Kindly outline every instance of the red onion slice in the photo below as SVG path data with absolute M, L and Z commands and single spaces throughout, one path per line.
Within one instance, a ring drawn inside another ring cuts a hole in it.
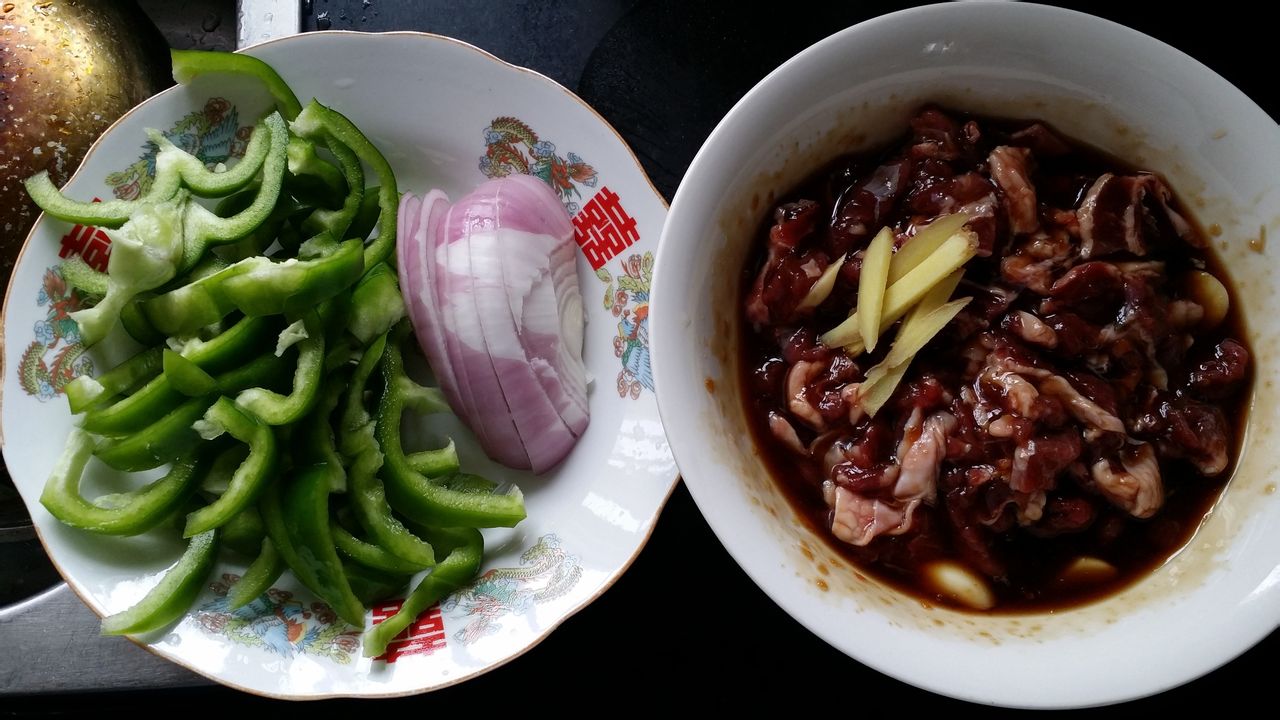
M 575 265 L 576 255 L 571 223 L 555 193 L 542 182 L 527 176 L 515 176 L 486 182 L 451 208 L 443 194 L 435 190 L 417 205 L 416 199 L 402 200 L 400 273 L 410 316 L 424 350 L 450 402 L 492 458 L 513 467 L 547 471 L 565 458 L 589 423 L 585 367 L 582 362 L 583 312 Z

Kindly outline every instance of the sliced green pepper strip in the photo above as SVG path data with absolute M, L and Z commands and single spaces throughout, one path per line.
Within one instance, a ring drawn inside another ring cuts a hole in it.
M 73 312 L 69 315 L 78 325 L 82 342 L 87 348 L 102 340 L 114 327 L 123 309 L 135 295 L 159 287 L 174 277 L 181 259 L 184 245 L 182 227 L 188 203 L 184 193 L 179 192 L 174 200 L 158 203 L 143 204 L 119 230 L 107 231 L 113 246 L 108 262 L 108 281 L 106 293 L 93 307 Z
M 279 333 L 282 323 L 278 317 L 243 317 L 232 326 L 218 335 L 208 340 L 193 338 L 182 341 L 180 353 L 210 373 L 218 373 L 242 366 L 245 360 L 267 347 L 271 337 Z
M 219 256 L 233 262 L 264 254 L 277 240 L 286 252 L 292 252 L 299 243 L 296 226 L 310 209 L 307 205 L 301 205 L 294 201 L 282 199 L 270 217 L 260 226 L 247 236 L 231 244 L 216 249 Z
M 117 470 L 132 471 L 148 470 L 171 462 L 198 444 L 200 439 L 192 426 L 214 402 L 215 396 L 209 395 L 188 400 L 166 415 L 140 431 L 120 439 L 108 439 L 99 443 L 94 453 L 104 462 Z
M 347 185 L 342 172 L 339 168 L 324 160 L 317 154 L 314 142 L 294 136 L 290 138 L 287 154 L 288 160 L 288 174 L 286 178 L 286 187 L 294 197 L 306 203 L 332 209 L 340 207 L 347 193 Z
M 301 581 L 332 607 L 341 619 L 358 628 L 363 628 L 365 609 L 354 595 L 347 580 L 330 531 L 328 507 L 328 478 L 315 467 L 299 471 L 285 492 L 281 513 L 288 540 L 290 551 L 279 548 Z M 264 516 L 270 533 L 272 520 Z
M 165 348 L 162 354 L 164 375 L 173 389 L 180 393 L 189 397 L 201 396 L 212 392 L 215 388 L 217 383 L 211 375 L 196 364 L 173 350 Z
M 412 520 L 434 527 L 513 527 L 526 516 L 523 495 L 514 485 L 508 493 L 485 495 L 456 491 L 432 482 L 410 467 L 401 444 L 401 419 L 406 406 L 423 406 L 432 402 L 422 390 L 426 390 L 408 378 L 404 371 L 400 344 L 408 334 L 408 324 L 402 321 L 395 332 L 394 340 L 387 342 L 382 361 L 384 388 L 378 409 L 376 438 L 384 454 L 386 491 L 392 507 Z
M 351 501 L 360 524 L 371 539 L 380 547 L 391 554 L 413 564 L 421 569 L 433 566 L 436 562 L 435 552 L 431 545 L 413 534 L 392 514 L 392 510 L 386 499 L 384 486 L 377 473 L 383 462 L 382 454 L 373 448 L 365 450 L 357 456 L 348 473 Z
M 223 318 L 236 308 L 251 317 L 308 311 L 341 292 L 358 280 L 364 270 L 360 241 L 351 240 L 340 244 L 332 254 L 313 260 L 275 262 L 265 257 L 255 257 L 240 261 L 215 274 L 143 302 L 143 310 L 152 324 L 166 335 L 188 335 Z
M 288 85 L 272 67 L 261 60 L 246 54 L 174 49 L 171 53 L 173 79 L 180 84 L 187 84 L 197 77 L 210 74 L 226 74 L 250 76 L 261 81 L 274 99 L 281 114 L 288 120 L 295 118 L 302 108 L 296 96 Z
M 396 614 L 376 625 L 365 634 L 363 653 L 366 657 L 375 658 L 384 654 L 389 643 L 431 606 L 472 579 L 480 567 L 483 555 L 483 538 L 476 529 L 460 530 L 440 530 L 438 535 L 447 533 L 456 537 L 457 546 L 415 587 Z
M 223 172 L 210 172 L 199 159 L 176 146 L 157 130 L 147 130 L 148 137 L 158 148 L 155 161 L 155 173 L 150 186 L 144 196 L 131 200 L 114 199 L 102 202 L 81 202 L 66 197 L 53 184 L 44 170 L 24 182 L 34 202 L 50 215 L 69 222 L 106 228 L 116 228 L 122 225 L 144 204 L 171 200 L 182 185 L 201 197 L 221 196 L 236 191 L 252 180 L 262 168 L 270 150 L 270 133 L 263 131 L 264 123 L 259 123 L 255 128 L 242 158 L 231 168 Z
M 376 570 L 351 561 L 344 561 L 343 567 L 355 595 L 366 607 L 397 594 L 404 589 L 411 575 L 391 573 Z
M 249 446 L 227 439 L 230 446 L 218 454 L 201 481 L 200 490 L 204 493 L 214 496 L 220 496 L 226 492 L 236 471 L 249 455 Z M 187 514 L 200 508 L 194 507 Z M 222 539 L 226 541 L 225 532 Z M 252 552 L 257 552 L 256 546 Z
M 252 602 L 266 593 L 287 567 L 285 562 L 269 538 L 263 538 L 259 554 L 228 593 L 229 609 L 234 611 Z
M 278 464 L 278 454 L 274 431 L 256 417 L 243 413 L 229 398 L 221 397 L 209 408 L 197 428 L 203 437 L 211 439 L 225 432 L 250 447 L 249 455 L 235 472 L 226 491 L 215 502 L 190 514 L 183 534 L 189 537 L 223 525 L 253 503 L 274 474 Z
M 183 185 L 194 194 L 201 197 L 221 197 L 239 191 L 251 182 L 263 168 L 271 147 L 271 135 L 264 120 L 255 126 L 244 154 L 231 168 L 219 172 L 209 170 L 201 160 L 177 147 L 162 133 L 156 130 L 147 130 L 148 137 L 157 147 L 160 153 L 175 153 Z
M 411 453 L 406 456 L 407 463 L 413 471 L 429 478 L 434 478 L 446 476 L 456 473 L 460 466 L 454 442 L 450 439 L 449 443 L 441 448 Z
M 98 298 L 104 297 L 108 290 L 109 280 L 108 275 L 88 265 L 81 256 L 77 254 L 66 259 L 60 264 L 59 271 L 66 283 L 74 289 L 91 296 Z
M 339 552 L 356 563 L 375 570 L 400 575 L 411 575 L 433 566 L 422 566 L 405 560 L 390 553 L 378 545 L 366 542 L 356 537 L 340 525 L 333 521 L 330 529 L 336 546 Z
M 182 403 L 184 396 L 175 390 L 166 376 L 160 375 L 149 382 L 135 393 L 108 406 L 91 410 L 86 413 L 82 424 L 85 429 L 96 434 L 117 436 L 131 434 L 146 428 L 159 417 L 169 412 Z M 245 364 L 216 376 L 216 391 L 221 394 L 232 394 L 248 388 L 264 386 L 273 387 L 288 374 L 289 362 L 270 353 L 266 353 Z
M 184 615 L 201 590 L 216 561 L 218 542 L 215 531 L 209 531 L 191 539 L 186 550 L 176 564 L 169 569 L 159 583 L 154 587 L 135 605 L 121 612 L 104 618 L 101 629 L 103 635 L 138 635 L 163 628 Z
M 341 114 L 314 101 L 308 104 L 291 124 L 291 129 L 300 136 L 316 141 L 332 139 L 348 148 L 365 164 L 371 168 L 378 179 L 380 213 L 378 223 L 378 235 L 365 249 L 365 267 L 371 267 L 392 257 L 395 246 L 399 195 L 394 174 L 390 165 L 378 149 L 356 127 L 350 120 Z
M 270 147 L 262 169 L 262 178 L 256 198 L 248 207 L 233 216 L 222 218 L 200 205 L 191 202 L 187 207 L 183 225 L 183 248 L 180 268 L 185 270 L 195 266 L 210 247 L 234 242 L 248 235 L 267 220 L 275 208 L 281 193 L 287 162 L 286 154 L 288 134 L 284 121 L 274 112 L 263 121 L 270 134 Z
M 405 305 L 399 288 L 396 271 L 385 262 L 368 269 L 354 289 L 350 304 L 350 317 L 348 329 L 362 345 L 366 345 L 376 337 L 389 331 L 406 314 Z
M 493 492 L 498 485 L 493 481 L 478 475 L 467 473 L 454 473 L 444 477 L 439 482 L 450 489 L 462 492 L 489 494 Z
M 89 434 L 77 428 L 73 428 L 65 449 L 43 490 L 40 501 L 51 514 L 66 525 L 101 534 L 127 536 L 140 534 L 162 523 L 182 502 L 194 488 L 203 463 L 200 455 L 192 451 L 179 458 L 165 476 L 139 489 L 102 498 L 92 502 L 82 496 L 79 489 L 84 469 L 93 451 L 93 440 Z
M 66 385 L 64 389 L 72 414 L 78 414 L 101 405 L 127 390 L 159 374 L 162 367 L 162 349 L 157 347 L 141 351 L 110 370 L 95 378 L 85 375 L 79 376 Z
M 315 407 L 302 422 L 294 438 L 294 457 L 298 466 L 315 466 L 324 468 L 330 479 L 329 486 L 331 492 L 342 493 L 347 491 L 347 476 L 342 459 L 337 453 L 334 435 L 330 419 L 346 389 L 350 373 L 338 372 L 324 379 Z
M 311 311 L 304 320 L 308 336 L 297 344 L 299 348 L 292 392 L 287 396 L 265 388 L 253 387 L 240 392 L 234 403 L 270 425 L 285 425 L 298 421 L 310 412 L 318 400 L 324 361 L 324 343 L 323 330 L 317 314 Z
M 365 406 L 364 396 L 369 379 L 377 368 L 387 345 L 387 335 L 385 334 L 375 339 L 364 351 L 351 377 L 345 402 L 339 425 L 339 447 L 344 456 L 352 460 L 367 448 L 378 449 L 374 434 L 374 421 Z
M 142 303 L 155 295 L 151 293 L 141 293 L 130 300 L 121 310 L 120 319 L 122 325 L 126 332 L 135 342 L 145 346 L 154 346 L 164 343 L 166 337 L 153 327 L 142 311 Z
M 364 195 L 364 175 L 360 160 L 352 150 L 330 137 L 326 144 L 339 163 L 347 192 L 337 210 L 330 210 L 322 207 L 315 209 L 303 223 L 302 228 L 305 232 L 312 235 L 324 232 L 336 238 L 345 238 L 347 231 L 361 208 Z
M 24 185 L 32 199 L 44 212 L 63 221 L 79 224 L 111 229 L 118 228 L 124 224 L 140 209 L 151 204 L 168 202 L 176 195 L 181 185 L 180 155 L 189 155 L 173 147 L 170 151 L 157 153 L 156 170 L 150 187 L 145 195 L 132 200 L 115 199 L 102 202 L 84 202 L 71 199 L 62 194 L 49 177 L 47 171 L 42 171 L 24 181 Z
M 223 544 L 239 554 L 251 558 L 257 557 L 260 552 L 262 542 L 266 534 L 265 526 L 257 505 L 244 509 L 219 529 L 219 533 Z M 182 526 L 178 527 L 179 533 L 185 525 L 185 515 L 190 513 L 184 513 Z
M 364 197 L 347 233 L 347 237 L 366 240 L 376 225 L 380 214 L 380 186 L 371 186 L 364 189 Z

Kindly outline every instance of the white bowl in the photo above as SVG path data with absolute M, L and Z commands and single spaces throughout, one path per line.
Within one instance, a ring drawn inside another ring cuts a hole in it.
M 673 203 L 661 240 L 652 303 L 654 360 L 659 406 L 678 465 L 701 510 L 725 546 L 758 585 L 799 622 L 853 658 L 916 686 L 977 702 L 1030 707 L 1086 706 L 1142 697 L 1193 679 L 1238 655 L 1280 625 L 1280 496 L 1275 495 L 1280 402 L 1276 390 L 1280 329 L 1271 277 L 1280 263 L 1278 251 L 1252 252 L 1247 240 L 1280 228 L 1280 128 L 1242 93 L 1191 57 L 1136 31 L 1079 13 L 1037 5 L 966 3 L 932 6 L 884 16 L 842 31 L 799 54 L 763 80 L 723 119 L 691 164 Z M 745 423 L 736 371 L 741 269 L 756 231 L 775 199 L 836 155 L 889 141 L 904 129 L 911 112 L 926 102 L 997 116 L 1041 118 L 1070 136 L 1165 175 L 1204 225 L 1224 229 L 1216 248 L 1236 280 L 1256 358 L 1256 390 L 1242 457 L 1224 497 L 1184 551 L 1130 589 L 1091 605 L 1050 614 L 988 617 L 929 606 L 858 575 L 798 518 L 759 460 Z
M 562 201 L 586 231 L 593 217 L 630 215 L 636 226 L 594 245 L 598 254 L 578 256 L 578 275 L 586 303 L 585 362 L 595 381 L 589 392 L 590 426 L 568 458 L 542 477 L 510 470 L 486 460 L 472 435 L 453 418 L 440 415 L 406 425 L 406 444 L 453 436 L 465 469 L 518 484 L 525 494 L 529 517 L 512 530 L 485 530 L 486 554 L 480 577 L 423 614 L 384 662 L 360 657 L 359 634 L 331 616 L 287 573 L 266 596 L 232 613 L 225 600 L 229 578 L 243 572 L 245 564 L 228 555 L 187 615 L 171 629 L 137 639 L 148 649 L 223 684 L 274 697 L 387 696 L 417 693 L 460 682 L 518 657 L 610 586 L 641 550 L 677 477 L 658 417 L 648 366 L 647 304 L 652 257 L 666 207 L 625 143 L 593 109 L 555 82 L 455 40 L 426 34 L 326 32 L 297 35 L 255 46 L 246 52 L 273 64 L 305 102 L 313 96 L 348 116 L 380 147 L 395 169 L 400 190 L 419 192 L 438 186 L 457 199 L 491 175 L 525 171 L 557 181 Z M 138 600 L 182 550 L 163 529 L 133 539 L 95 536 L 61 525 L 37 500 L 73 424 L 60 388 L 75 375 L 108 367 L 129 349 L 119 336 L 82 355 L 65 285 L 55 273 L 60 251 L 93 234 L 43 215 L 33 228 L 15 268 L 5 303 L 2 435 L 4 458 L 53 562 L 77 594 L 99 615 L 120 611 Z M 268 109 L 270 101 L 259 84 L 240 78 L 209 76 L 150 98 L 122 118 L 95 144 L 65 190 L 75 198 L 129 196 L 147 170 L 144 128 L 158 128 L 217 162 L 238 146 L 232 136 Z M 85 483 L 100 488 L 120 479 L 95 462 Z M 621 206 L 597 215 L 606 196 Z

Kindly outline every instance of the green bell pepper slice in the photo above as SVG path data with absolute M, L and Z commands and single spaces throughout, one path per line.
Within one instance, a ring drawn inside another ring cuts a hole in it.
M 156 130 L 147 130 L 148 137 L 157 147 L 160 154 L 169 153 L 175 155 L 181 176 L 182 185 L 195 195 L 206 198 L 221 197 L 237 192 L 254 180 L 263 168 L 271 150 L 274 130 L 268 127 L 267 121 L 263 120 L 254 127 L 244 154 L 234 166 L 221 171 L 210 171 L 201 160 L 177 147 L 162 133 Z
M 79 428 L 73 428 L 63 453 L 47 481 L 40 498 L 41 504 L 55 517 L 66 525 L 101 534 L 127 536 L 140 534 L 164 522 L 192 491 L 205 463 L 201 454 L 192 451 L 179 458 L 165 476 L 137 490 L 103 497 L 91 502 L 81 495 L 79 487 L 87 463 L 93 452 L 94 446 L 91 436 Z
M 365 187 L 364 197 L 347 233 L 346 237 L 367 240 L 372 230 L 376 227 L 381 210 L 380 204 L 381 198 L 381 191 L 379 186 Z
M 82 342 L 87 348 L 97 344 L 113 329 L 123 309 L 136 294 L 161 286 L 176 275 L 183 251 L 183 234 L 181 230 L 187 200 L 180 198 L 171 201 L 143 204 L 120 229 L 107 231 L 112 243 L 112 250 L 108 262 L 108 279 L 106 293 L 93 307 L 73 312 L 69 315 L 78 325 Z
M 376 370 L 385 351 L 388 336 L 384 334 L 374 339 L 364 351 L 351 377 L 339 425 L 338 441 L 340 450 L 348 459 L 353 460 L 362 452 L 368 449 L 378 450 L 377 442 L 374 436 L 375 421 L 366 408 L 364 397 L 369 379 Z
M 271 492 L 266 493 L 260 507 L 271 538 L 300 581 L 332 607 L 339 617 L 357 628 L 364 627 L 365 609 L 353 593 L 347 580 L 330 531 L 328 506 L 329 494 L 327 476 L 315 468 L 308 468 L 297 473 L 288 487 L 283 489 L 283 497 Z
M 413 534 L 393 515 L 391 507 L 387 501 L 384 486 L 377 473 L 383 462 L 381 453 L 372 449 L 367 449 L 356 457 L 348 473 L 351 503 L 360 524 L 371 539 L 379 546 L 391 554 L 422 568 L 431 567 L 436 563 L 435 552 L 431 545 Z
M 173 79 L 180 84 L 190 84 L 196 77 L 212 74 L 244 75 L 260 80 L 274 99 L 280 113 L 288 120 L 294 119 L 301 110 L 301 104 L 289 86 L 271 66 L 263 61 L 247 54 L 173 49 L 171 55 Z
M 106 273 L 95 269 L 88 265 L 80 255 L 73 255 L 60 263 L 59 270 L 62 277 L 70 287 L 92 298 L 101 299 L 107 292 L 109 288 L 109 277 Z
M 184 271 L 193 267 L 202 259 L 209 248 L 234 242 L 245 237 L 267 220 L 275 209 L 281 194 L 287 163 L 288 130 L 278 113 L 273 113 L 264 120 L 264 125 L 270 136 L 270 145 L 262 169 L 261 180 L 256 197 L 245 209 L 229 217 L 219 217 L 215 213 L 196 203 L 186 203 L 182 229 L 182 254 L 179 268 Z
M 365 267 L 372 267 L 391 258 L 395 249 L 399 195 L 393 170 L 385 158 L 372 142 L 345 116 L 312 100 L 291 123 L 290 127 L 297 135 L 318 142 L 331 139 L 350 149 L 362 163 L 369 166 L 377 177 L 380 213 L 378 223 L 378 235 L 365 249 Z
M 165 348 L 162 353 L 163 373 L 173 389 L 182 394 L 189 397 L 195 397 L 204 395 L 213 391 L 217 384 L 214 378 L 195 363 L 170 349 Z
M 367 345 L 376 337 L 389 331 L 406 313 L 405 305 L 399 288 L 396 270 L 385 262 L 368 269 L 354 289 L 350 302 L 350 316 L 348 328 L 361 345 Z
M 357 281 L 363 272 L 363 256 L 359 241 L 351 240 L 337 245 L 332 254 L 312 260 L 290 260 L 275 262 L 265 257 L 255 257 L 240 261 L 219 272 L 143 302 L 143 310 L 152 325 L 167 335 L 187 335 L 218 321 L 234 310 L 239 310 L 250 316 L 258 316 L 305 312 L 338 294 Z
M 243 510 L 220 528 L 219 533 L 223 544 L 235 552 L 247 558 L 256 558 L 261 551 L 261 544 L 266 535 L 266 529 L 257 504 Z M 178 531 L 180 532 L 185 526 L 185 513 Z M 241 447 L 232 449 L 245 449 Z
M 322 207 L 315 209 L 303 222 L 302 228 L 308 235 L 327 233 L 335 238 L 345 238 L 347 231 L 361 208 L 364 195 L 364 175 L 360 160 L 353 151 L 330 137 L 326 145 L 338 161 L 342 178 L 347 191 L 338 208 L 333 210 Z M 312 143 L 312 140 L 299 140 L 305 143 Z
M 78 414 L 101 405 L 132 388 L 157 376 L 162 368 L 162 349 L 157 347 L 141 351 L 118 365 L 96 378 L 86 375 L 79 376 L 66 385 L 64 389 L 72 414 Z
M 371 569 L 398 575 L 411 575 L 434 566 L 434 562 L 429 566 L 423 566 L 400 558 L 376 544 L 366 542 L 356 537 L 335 521 L 331 525 L 331 532 L 336 546 L 339 552 L 354 562 Z
M 236 397 L 235 404 L 259 418 L 269 425 L 287 425 L 302 419 L 312 410 L 318 400 L 324 361 L 324 343 L 323 328 L 316 312 L 309 312 L 304 320 L 307 337 L 298 343 L 298 353 L 292 391 L 287 396 L 262 387 L 252 387 L 241 392 Z
M 215 530 L 192 537 L 186 550 L 176 564 L 168 570 L 158 584 L 154 587 L 135 605 L 123 611 L 104 618 L 101 629 L 103 635 L 138 635 L 163 628 L 179 618 L 186 612 L 201 590 L 216 561 L 218 542 Z
M 157 147 L 154 177 L 145 195 L 132 200 L 115 199 L 102 202 L 84 202 L 69 199 L 53 184 L 46 171 L 42 171 L 23 182 L 34 202 L 49 215 L 68 222 L 105 228 L 119 228 L 140 208 L 149 203 L 169 201 L 184 186 L 200 197 L 222 196 L 236 191 L 248 184 L 262 169 L 271 149 L 272 134 L 263 121 L 255 127 L 243 157 L 230 169 L 220 172 L 210 171 L 199 159 L 176 146 L 157 130 L 147 130 L 148 137 Z
M 124 436 L 141 431 L 153 423 L 155 419 L 171 411 L 183 402 L 184 396 L 172 387 L 169 378 L 162 374 L 149 382 L 135 393 L 108 406 L 94 409 L 86 413 L 82 425 L 87 430 L 99 435 Z M 288 375 L 288 361 L 269 352 L 215 377 L 216 392 L 229 395 L 251 387 L 274 387 Z
M 189 514 L 183 536 L 190 537 L 225 524 L 253 503 L 273 476 L 278 465 L 278 451 L 273 430 L 257 418 L 242 412 L 229 398 L 221 397 L 210 407 L 195 428 L 204 439 L 213 439 L 225 432 L 250 447 L 249 455 L 235 471 L 227 489 L 215 502 Z
M 229 609 L 234 611 L 262 596 L 280 576 L 287 567 L 286 563 L 269 538 L 263 538 L 260 551 L 258 555 L 228 593 Z
M 386 491 L 391 506 L 412 520 L 435 527 L 513 527 L 526 517 L 522 493 L 516 486 L 505 494 L 483 494 L 454 490 L 432 481 L 412 468 L 402 448 L 400 424 L 404 410 L 408 407 L 421 411 L 447 411 L 448 407 L 438 390 L 424 388 L 408 378 L 404 370 L 400 346 L 409 329 L 407 323 L 402 321 L 395 332 L 394 339 L 387 342 L 382 361 L 384 385 L 376 422 L 376 438 L 384 455 Z
M 216 395 L 208 395 L 188 400 L 158 420 L 140 431 L 121 438 L 106 439 L 98 444 L 94 454 L 104 462 L 115 469 L 126 471 L 139 471 L 152 469 L 173 461 L 197 445 L 201 440 L 192 426 L 215 401 Z
M 373 569 L 350 560 L 343 562 L 344 571 L 355 595 L 364 605 L 369 606 L 391 597 L 403 591 L 412 574 L 390 573 Z
M 347 193 L 347 186 L 341 169 L 324 160 L 317 154 L 315 143 L 295 136 L 290 138 L 287 151 L 288 169 L 285 186 L 292 196 L 306 204 L 331 209 L 340 207 Z
M 320 467 L 329 477 L 330 492 L 341 493 L 347 492 L 347 476 L 342 457 L 338 454 L 331 422 L 331 417 L 347 388 L 350 372 L 338 371 L 324 379 L 315 407 L 301 423 L 294 437 L 294 454 L 295 464 L 300 467 L 313 466 Z
M 431 606 L 472 579 L 476 575 L 483 558 L 483 538 L 476 529 L 449 529 L 435 531 L 433 541 L 442 544 L 451 543 L 455 545 L 448 554 L 412 591 L 396 614 L 376 625 L 365 634 L 363 653 L 365 657 L 375 658 L 384 654 L 389 643 Z

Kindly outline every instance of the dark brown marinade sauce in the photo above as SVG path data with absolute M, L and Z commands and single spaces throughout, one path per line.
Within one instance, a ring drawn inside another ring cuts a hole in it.
M 1230 477 L 1239 449 L 1252 381 L 1251 356 L 1230 277 L 1162 180 L 1062 136 L 1041 122 L 981 118 L 925 107 L 902 139 L 879 151 L 838 158 L 796 188 L 764 223 L 742 277 L 744 322 L 740 378 L 747 417 L 760 455 L 793 506 L 836 551 L 876 577 L 927 602 L 951 604 L 920 580 L 920 568 L 939 559 L 958 561 L 988 580 L 999 612 L 1047 611 L 1087 603 L 1116 592 L 1152 571 L 1188 542 Z M 893 396 L 874 419 L 851 417 L 847 388 L 885 355 L 895 331 L 885 332 L 875 352 L 855 359 L 822 346 L 816 337 L 841 322 L 855 305 L 862 250 L 883 225 L 894 229 L 899 248 L 918 227 L 958 209 L 968 213 L 980 247 L 954 297 L 975 298 L 916 358 Z M 861 545 L 837 539 L 823 481 L 864 503 L 880 500 L 892 519 Z M 908 439 L 927 437 L 932 421 L 947 437 L 932 485 L 910 511 L 899 497 Z M 1184 278 L 1193 270 L 1205 270 L 1224 283 L 1232 300 L 1225 320 L 1212 328 L 1198 317 Z M 843 253 L 847 257 L 831 296 L 814 311 L 796 310 L 818 273 Z M 1100 558 L 1119 570 L 1110 578 L 1065 582 L 1062 571 L 1079 557 Z M 1073 412 L 1073 393 L 1095 404 L 1095 414 Z

